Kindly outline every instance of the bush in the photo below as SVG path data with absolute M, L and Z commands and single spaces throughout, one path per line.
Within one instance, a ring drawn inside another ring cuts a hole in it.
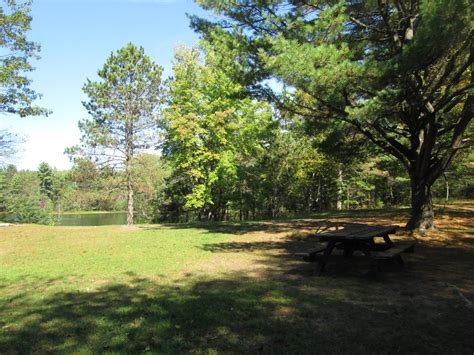
M 52 224 L 52 220 L 48 212 L 50 208 L 40 208 L 40 202 L 36 198 L 27 196 L 18 197 L 13 200 L 9 202 L 7 218 L 8 222 L 27 223 Z
M 19 172 L 13 176 L 9 184 L 9 188 L 5 198 L 7 209 L 7 220 L 11 222 L 28 223 L 51 224 L 52 220 L 49 213 L 53 209 L 51 203 L 48 198 L 40 196 L 38 180 L 35 173 L 25 172 Z

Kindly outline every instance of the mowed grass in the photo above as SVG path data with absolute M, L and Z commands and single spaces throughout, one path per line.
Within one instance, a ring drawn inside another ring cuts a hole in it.
M 27 225 L 0 228 L 0 353 L 90 352 L 215 353 L 406 353 L 473 353 L 474 308 L 474 237 L 473 204 L 438 212 L 440 230 L 419 238 L 416 253 L 406 256 L 406 267 L 403 271 L 394 265 L 388 265 L 378 280 L 366 277 L 367 265 L 363 262 L 347 265 L 329 265 L 324 277 L 312 276 L 313 264 L 303 262 L 293 254 L 314 245 L 314 238 L 307 236 L 322 223 L 311 219 L 254 223 L 150 226 L 129 228 L 122 226 L 92 227 L 54 227 Z M 406 218 L 405 209 L 358 214 L 352 218 L 339 214 L 332 217 L 342 221 L 373 223 L 403 223 Z M 396 238 L 408 238 L 403 233 Z
M 55 227 L 28 225 L 19 225 L 0 230 L 0 254 L 3 280 L 9 282 L 17 282 L 42 278 L 52 279 L 61 278 L 79 278 L 85 283 L 92 283 L 110 279 L 123 280 L 130 274 L 140 275 L 141 277 L 166 278 L 173 276 L 179 271 L 193 268 L 193 263 L 210 256 L 210 252 L 205 252 L 197 247 L 203 244 L 224 241 L 224 235 L 216 233 L 203 233 L 195 229 L 173 229 L 169 228 L 151 229 L 130 228 L 122 226 L 80 227 Z

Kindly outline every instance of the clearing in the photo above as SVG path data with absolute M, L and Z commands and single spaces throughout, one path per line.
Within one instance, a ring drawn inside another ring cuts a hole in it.
M 181 225 L 82 227 L 54 227 L 30 225 L 9 226 L 0 229 L 0 353 L 51 352 L 155 352 L 234 353 L 238 352 L 307 353 L 469 353 L 474 352 L 474 203 L 465 202 L 437 210 L 437 230 L 419 238 L 415 253 L 404 256 L 406 267 L 401 271 L 396 265 L 387 267 L 377 281 L 365 276 L 366 265 L 329 265 L 323 277 L 311 276 L 315 264 L 303 262 L 291 254 L 314 244 L 307 235 L 318 223 L 316 219 L 306 219 L 262 222 Z M 353 211 L 315 217 L 340 221 L 404 225 L 407 210 L 385 211 Z M 408 238 L 401 233 L 396 238 Z

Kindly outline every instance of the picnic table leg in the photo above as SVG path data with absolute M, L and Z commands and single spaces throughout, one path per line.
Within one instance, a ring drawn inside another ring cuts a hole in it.
M 381 269 L 380 263 L 375 259 L 373 257 L 371 252 L 374 247 L 375 243 L 373 239 L 372 239 L 366 244 L 361 244 L 360 250 L 361 248 L 361 250 L 364 254 L 370 261 L 370 269 L 369 273 L 373 275 L 373 276 L 377 276 L 377 273 L 382 270 Z
M 331 254 L 334 248 L 336 243 L 333 241 L 329 241 L 324 252 L 324 253 L 318 262 L 316 266 L 316 275 L 321 275 L 324 270 L 326 262 L 328 258 Z
M 390 238 L 388 234 L 384 235 L 383 234 L 383 238 L 385 242 L 389 247 L 393 247 L 394 245 L 393 241 Z M 402 257 L 400 256 L 402 255 L 397 255 L 394 259 L 400 267 L 404 267 L 404 262 Z
M 393 247 L 394 243 L 393 242 L 390 238 L 388 234 L 386 234 L 382 236 L 385 242 L 389 247 Z
M 344 257 L 351 257 L 353 254 L 357 246 L 356 247 L 356 243 L 345 243 L 344 246 Z

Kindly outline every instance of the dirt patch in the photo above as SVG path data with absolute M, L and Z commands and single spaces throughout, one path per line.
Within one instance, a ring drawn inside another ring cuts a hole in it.
M 474 226 L 474 210 L 471 205 L 463 204 L 460 210 L 457 205 L 438 210 L 436 216 L 436 229 L 425 234 L 410 234 L 403 229 L 408 217 L 395 212 L 389 214 L 384 212 L 353 218 L 342 218 L 323 220 L 314 220 L 308 219 L 272 222 L 265 222 L 246 232 L 232 235 L 226 242 L 203 246 L 213 253 L 212 258 L 198 268 L 198 273 L 216 273 L 241 272 L 250 277 L 273 278 L 280 280 L 297 280 L 307 283 L 308 277 L 318 279 L 311 274 L 315 264 L 303 262 L 294 254 L 315 246 L 314 233 L 324 231 L 328 222 L 396 225 L 400 228 L 393 240 L 417 238 L 416 253 L 405 255 L 406 267 L 402 270 L 396 265 L 389 265 L 384 268 L 383 278 L 395 280 L 405 288 L 405 293 L 420 295 L 445 297 L 459 301 L 463 304 L 468 304 L 474 300 Z M 364 276 L 367 266 L 364 262 L 346 265 L 329 265 L 327 277 L 359 277 Z

